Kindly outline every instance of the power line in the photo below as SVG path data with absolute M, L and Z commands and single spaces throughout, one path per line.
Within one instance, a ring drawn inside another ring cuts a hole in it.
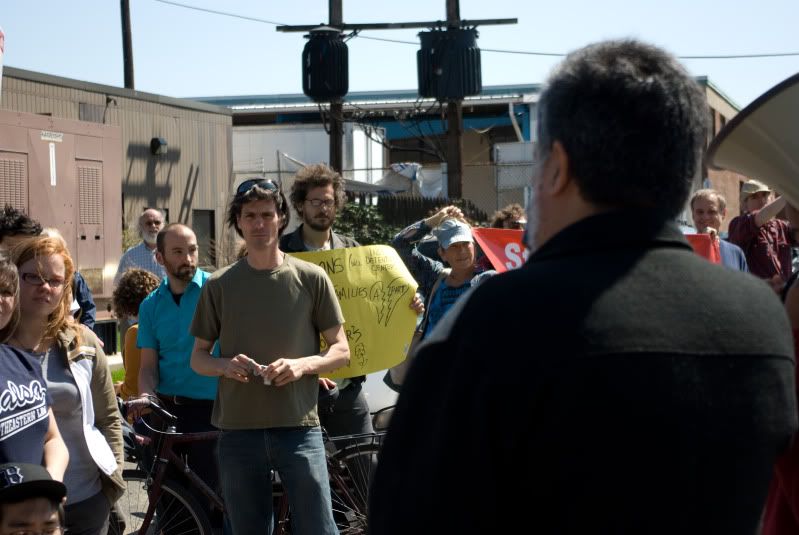
M 682 55 L 677 57 L 684 60 L 739 59 L 749 59 L 799 56 L 799 52 L 777 52 L 773 53 L 738 54 L 716 55 Z M 284 26 L 284 23 L 253 17 L 188 5 L 169 0 L 154 0 L 161 3 L 212 14 L 278 26 Z M 545 52 L 501 49 L 485 48 L 480 48 L 481 52 L 551 57 L 565 57 L 567 53 Z M 419 42 L 369 36 L 361 35 L 356 36 L 362 39 L 419 46 Z
M 286 24 L 278 22 L 252 17 L 226 12 L 197 7 L 168 0 L 154 0 L 157 2 L 193 10 L 224 16 L 246 20 L 270 24 L 278 26 Z

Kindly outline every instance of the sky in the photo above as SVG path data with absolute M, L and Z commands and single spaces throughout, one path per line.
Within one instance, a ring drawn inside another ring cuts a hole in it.
M 531 0 L 460 0 L 461 19 L 519 18 L 518 25 L 479 26 L 483 85 L 542 83 L 560 57 L 488 52 L 492 49 L 562 54 L 597 40 L 632 37 L 659 45 L 678 56 L 706 56 L 781 53 L 799 53 L 795 23 L 799 18 L 799 3 L 795 0 L 726 1 L 716 0 L 627 0 L 538 2 Z M 301 54 L 305 41 L 301 33 L 278 33 L 273 24 L 199 11 L 156 0 L 130 0 L 136 90 L 177 97 L 301 93 Z M 113 86 L 123 86 L 120 4 L 118 0 L 0 0 L 0 25 L 6 34 L 4 65 Z M 370 37 L 418 43 L 417 30 L 368 31 L 349 39 L 350 91 L 415 89 L 417 45 L 364 39 Z M 799 55 L 784 57 L 733 59 L 684 59 L 684 64 L 692 74 L 705 77 L 742 108 L 766 90 L 799 71 Z M 173 0 L 181 4 L 285 24 L 314 24 L 327 22 L 327 0 Z M 345 23 L 423 21 L 445 19 L 445 0 L 342 0 Z

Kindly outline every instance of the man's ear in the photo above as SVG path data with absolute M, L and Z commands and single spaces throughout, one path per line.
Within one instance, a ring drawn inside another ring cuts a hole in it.
M 156 249 L 155 256 L 155 257 L 159 265 L 163 266 L 165 265 L 164 260 L 164 258 L 161 252 L 157 250 Z
M 547 173 L 545 176 L 545 187 L 549 190 L 551 195 L 557 195 L 563 192 L 569 185 L 571 181 L 569 159 L 565 149 L 561 142 L 556 140 L 552 145 L 547 164 Z

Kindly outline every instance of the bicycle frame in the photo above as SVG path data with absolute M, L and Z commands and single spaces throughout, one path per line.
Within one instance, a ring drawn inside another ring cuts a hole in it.
M 210 431 L 197 433 L 177 434 L 164 433 L 160 438 L 159 446 L 154 459 L 153 468 L 148 476 L 148 489 L 154 489 L 149 496 L 148 509 L 138 533 L 146 534 L 155 512 L 156 506 L 161 495 L 161 486 L 165 477 L 167 466 L 171 463 L 183 473 L 211 502 L 213 506 L 224 512 L 224 504 L 221 498 L 174 452 L 173 445 L 178 444 L 189 443 L 216 439 L 219 435 L 219 431 Z

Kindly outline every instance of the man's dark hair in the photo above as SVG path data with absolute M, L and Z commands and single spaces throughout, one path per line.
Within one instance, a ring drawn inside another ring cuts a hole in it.
M 278 235 L 281 236 L 283 232 L 288 225 L 290 220 L 290 213 L 285 195 L 283 194 L 282 190 L 274 191 L 262 188 L 258 186 L 254 186 L 248 192 L 236 196 L 235 194 L 228 207 L 226 219 L 229 227 L 234 229 L 241 238 L 243 236 L 237 222 L 238 217 L 241 213 L 243 205 L 249 202 L 261 200 L 271 200 L 274 202 L 278 212 L 282 217 L 282 221 L 280 225 Z
M 16 236 L 20 235 L 34 237 L 40 235 L 42 231 L 42 227 L 40 223 L 30 217 L 23 212 L 15 208 L 9 204 L 6 204 L 0 213 L 0 242 L 7 237 Z
M 178 227 L 184 227 L 190 230 L 193 230 L 187 225 L 181 223 L 175 222 L 167 225 L 161 229 L 158 233 L 156 237 L 156 250 L 162 254 L 166 253 L 165 252 L 165 236 L 175 228 Z
M 675 217 L 684 207 L 700 162 L 708 127 L 708 109 L 705 97 L 699 86 L 673 56 L 656 47 L 631 40 L 595 43 L 571 53 L 550 77 L 538 103 L 538 157 L 543 161 L 556 140 L 562 144 L 568 157 L 571 171 L 585 200 L 598 205 L 620 208 L 645 208 L 668 218 Z
M 335 209 L 340 209 L 345 204 L 345 192 L 344 181 L 341 175 L 325 164 L 313 164 L 300 169 L 296 174 L 291 188 L 290 199 L 292 204 L 298 213 L 302 213 L 302 206 L 306 199 L 309 190 L 319 187 L 333 186 L 335 205 Z

